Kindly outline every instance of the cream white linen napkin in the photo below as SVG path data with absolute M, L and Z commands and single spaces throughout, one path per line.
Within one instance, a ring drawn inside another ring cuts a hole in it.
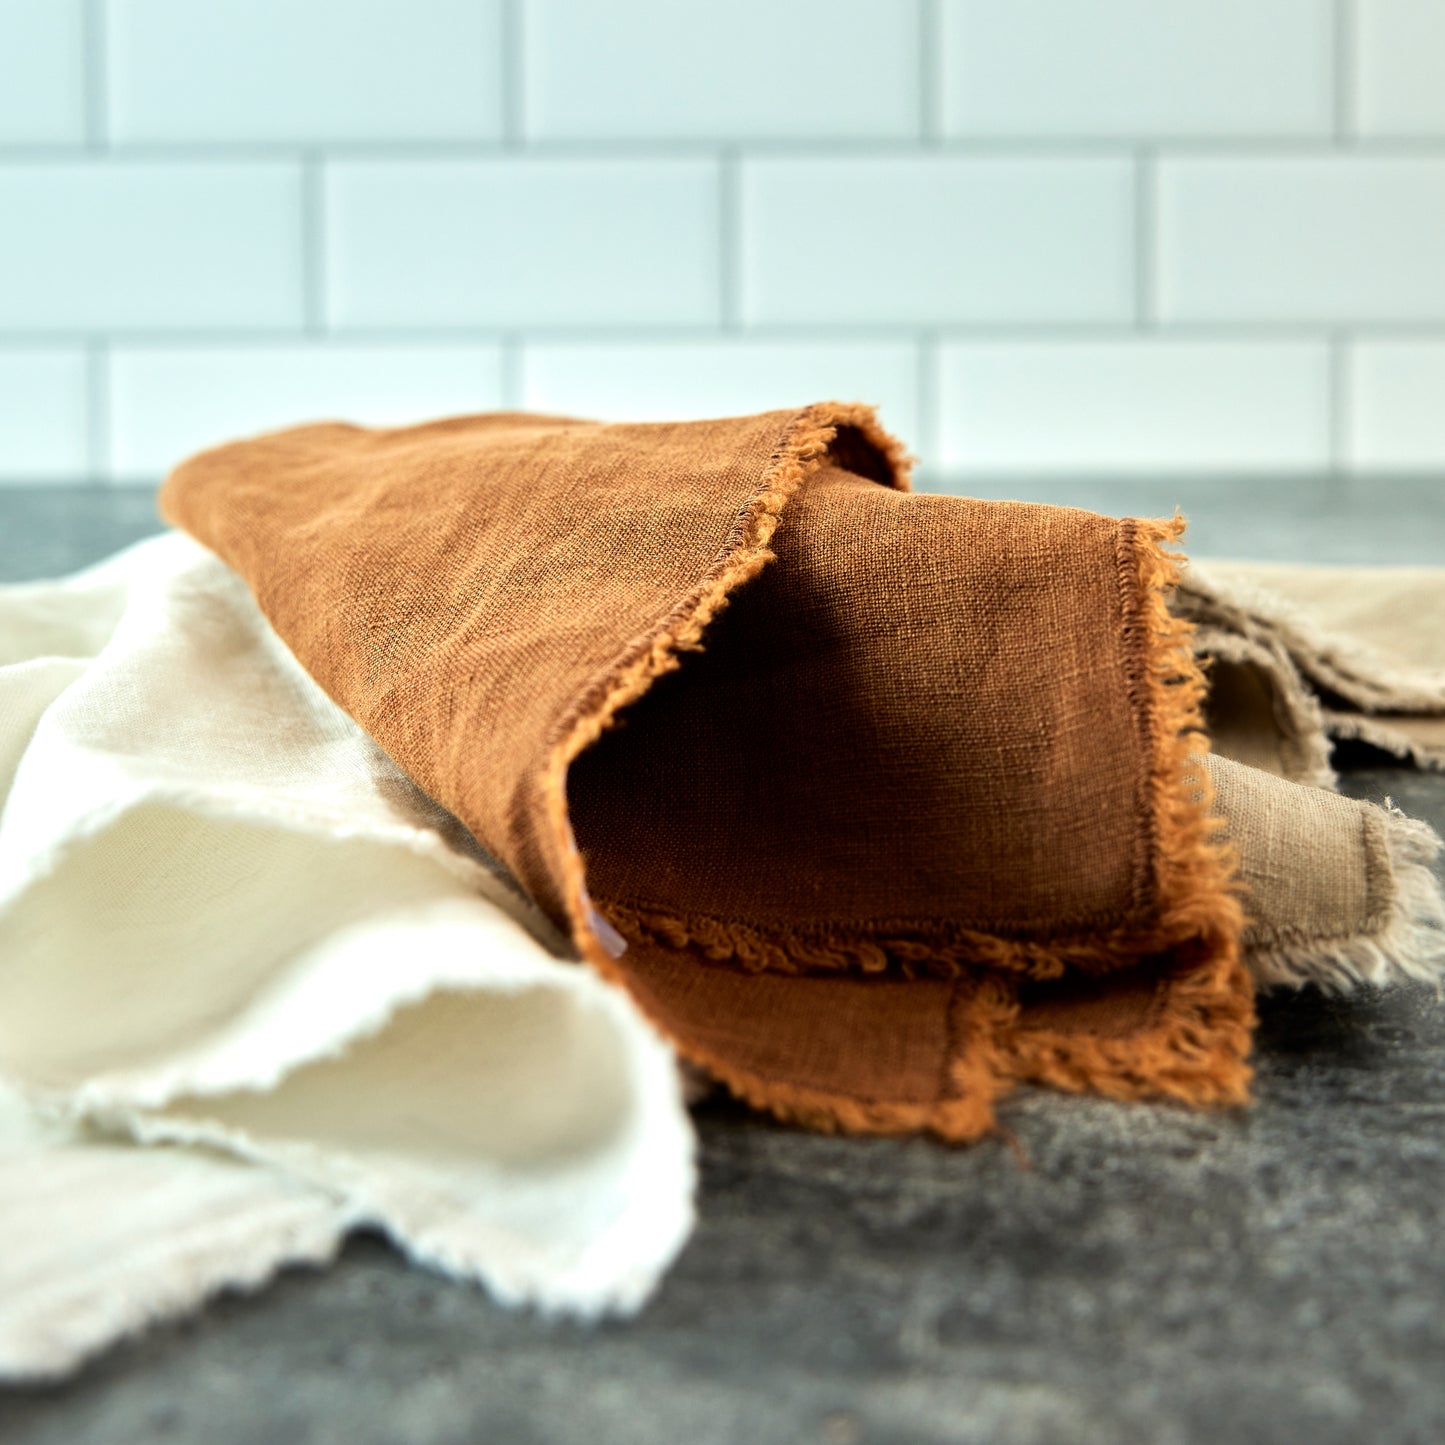
M 638 1308 L 687 1237 L 693 1220 L 694 1142 L 671 1052 L 621 992 L 563 956 L 565 945 L 476 851 L 457 821 L 435 807 L 293 661 L 236 577 L 191 539 L 169 533 L 65 581 L 0 588 L 0 1378 L 54 1376 L 146 1321 L 191 1307 L 222 1286 L 255 1287 L 286 1262 L 326 1260 L 351 1226 L 379 1225 L 414 1259 L 483 1284 L 500 1300 L 586 1316 Z

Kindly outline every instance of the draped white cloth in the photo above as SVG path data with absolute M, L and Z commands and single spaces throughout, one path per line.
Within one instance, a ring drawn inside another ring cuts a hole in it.
M 431 803 L 293 661 L 236 577 L 191 539 L 169 533 L 67 580 L 0 588 L 0 1378 L 53 1376 L 148 1320 L 188 1309 L 222 1286 L 254 1287 L 287 1262 L 327 1260 L 349 1227 L 379 1225 L 415 1260 L 484 1284 L 498 1300 L 587 1316 L 638 1308 L 687 1237 L 693 1220 L 694 1140 L 672 1054 L 623 994 L 564 956 L 565 945 L 489 865 L 456 821 Z

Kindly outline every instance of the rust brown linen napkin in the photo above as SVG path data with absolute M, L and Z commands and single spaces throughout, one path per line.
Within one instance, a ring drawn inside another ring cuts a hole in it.
M 162 510 L 236 568 L 299 661 L 428 794 L 453 811 L 598 969 L 625 988 L 678 1050 L 754 1103 L 816 1126 L 974 1137 L 992 1126 L 994 1100 L 1017 1081 L 1206 1104 L 1244 1100 L 1253 988 L 1239 956 L 1243 916 L 1199 755 L 1201 681 L 1187 623 L 1167 611 L 1175 524 L 1108 519 L 1077 510 L 909 493 L 904 453 L 864 406 L 824 404 L 793 412 L 671 424 L 608 424 L 504 412 L 385 431 L 327 423 L 219 448 L 182 464 L 164 486 Z

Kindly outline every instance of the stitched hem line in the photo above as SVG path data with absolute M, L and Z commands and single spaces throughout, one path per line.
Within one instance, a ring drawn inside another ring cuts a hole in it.
M 1192 651 L 1193 624 L 1170 613 L 1166 599 L 1178 581 L 1182 558 L 1166 549 L 1185 529 L 1178 514 L 1172 520 L 1127 520 L 1121 524 L 1121 542 L 1137 568 L 1139 604 L 1125 626 L 1140 628 L 1146 665 L 1140 683 L 1151 743 L 1148 795 L 1156 843 L 1154 883 L 1160 911 L 1154 952 L 1179 959 L 1154 1026 L 1122 1039 L 1015 1029 L 1006 1046 L 1017 1079 L 1070 1090 L 1087 1089 L 1117 1098 L 1171 1097 L 1198 1106 L 1247 1103 L 1252 1072 L 1248 1063 L 1255 1020 L 1252 983 L 1241 959 L 1240 938 L 1244 923 L 1233 848 L 1219 836 L 1224 822 L 1212 814 L 1213 788 L 1202 758 L 1209 748 L 1201 710 L 1207 684 Z
M 688 952 L 708 963 L 730 965 L 746 972 L 809 976 L 839 973 L 907 978 L 956 979 L 989 968 L 1035 980 L 1055 979 L 1070 971 L 1097 976 L 1129 970 L 1159 953 L 1155 923 L 1148 930 L 1120 928 L 1088 937 L 1060 938 L 1045 943 L 1011 938 L 958 925 L 942 925 L 935 931 L 913 933 L 860 930 L 774 930 L 705 915 L 684 915 L 602 899 L 595 904 L 625 940 Z
M 1299 987 L 1311 982 L 1327 993 L 1345 993 L 1364 985 L 1385 986 L 1412 981 L 1429 983 L 1440 989 L 1445 982 L 1445 898 L 1433 870 L 1442 842 L 1429 826 L 1389 804 L 1378 834 L 1382 836 L 1384 874 L 1378 894 L 1372 869 L 1372 911 L 1366 925 L 1351 934 L 1317 935 L 1301 929 L 1276 928 L 1258 939 L 1246 933 L 1246 961 L 1260 987 Z

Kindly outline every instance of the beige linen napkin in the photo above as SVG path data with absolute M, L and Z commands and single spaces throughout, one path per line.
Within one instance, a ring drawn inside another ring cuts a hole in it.
M 1184 572 L 1174 610 L 1195 623 L 1195 652 L 1212 660 L 1208 722 L 1218 751 L 1283 776 L 1328 786 L 1334 780 L 1328 753 L 1331 738 L 1357 738 L 1425 767 L 1445 768 L 1445 569 L 1409 567 L 1355 567 L 1227 561 L 1191 562 Z
M 1251 921 L 1243 940 L 1251 972 L 1264 986 L 1314 983 L 1333 990 L 1389 982 L 1400 976 L 1438 982 L 1445 959 L 1445 912 L 1432 868 L 1440 842 L 1424 824 L 1335 795 L 1330 744 L 1337 738 L 1359 739 L 1425 768 L 1445 768 L 1445 570 L 1413 567 L 1356 567 L 1194 560 L 1186 568 L 1172 606 L 1195 624 L 1194 650 L 1205 662 L 1209 688 L 1205 711 L 1216 755 L 1210 761 L 1217 804 L 1241 855 Z

